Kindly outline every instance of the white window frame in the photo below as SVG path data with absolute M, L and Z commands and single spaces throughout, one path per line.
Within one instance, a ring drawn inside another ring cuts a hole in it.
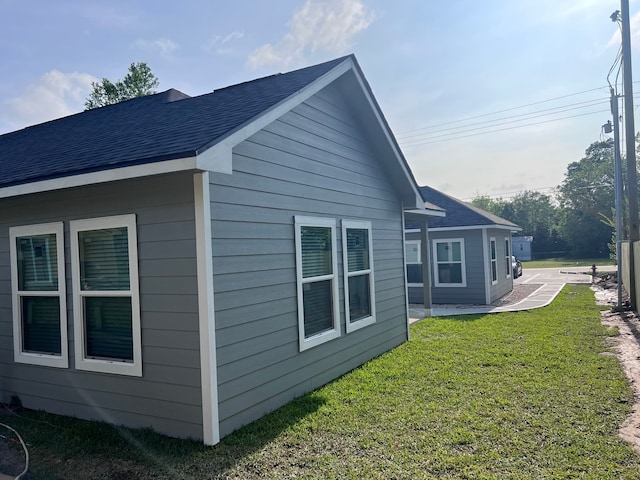
M 12 305 L 13 327 L 14 362 L 61 368 L 68 368 L 68 344 L 67 323 L 66 290 L 64 255 L 64 231 L 62 222 L 13 227 L 9 228 L 10 246 Z M 56 237 L 56 251 L 58 276 L 57 280 L 58 290 L 45 290 L 41 291 L 29 290 L 20 291 L 18 287 L 18 273 L 16 239 L 20 237 L 43 235 L 49 235 L 54 233 Z M 21 298 L 27 296 L 47 296 L 59 298 L 59 306 L 61 351 L 60 355 L 28 352 L 22 351 L 23 339 Z
M 497 250 L 497 242 L 495 237 L 490 237 L 489 246 L 490 266 L 489 264 L 490 270 L 491 285 L 496 285 L 498 282 L 498 268 L 497 259 L 498 255 Z M 495 279 L 494 276 L 494 269 L 493 267 L 495 263 Z M 494 248 L 491 248 L 493 244 Z
M 75 341 L 74 346 L 76 369 L 98 372 L 142 377 L 141 330 L 138 267 L 136 221 L 135 214 L 123 215 L 70 221 L 71 257 L 73 296 L 74 328 Z M 129 262 L 129 290 L 89 291 L 81 291 L 80 278 L 79 251 L 78 232 L 127 227 Z M 131 297 L 132 319 L 132 332 L 133 362 L 115 360 L 87 358 L 85 343 L 85 324 L 83 304 L 83 298 L 92 296 L 97 297 Z
M 441 239 L 432 239 L 432 248 L 434 267 L 434 286 L 438 287 L 457 288 L 463 288 L 467 286 L 466 275 L 466 260 L 464 238 L 445 238 Z M 460 263 L 461 267 L 462 283 L 444 283 L 439 281 L 439 263 Z M 437 251 L 437 245 L 440 243 L 445 243 L 450 246 L 454 243 L 460 243 L 461 260 L 459 262 L 455 261 L 438 262 Z
M 298 316 L 299 350 L 303 351 L 337 338 L 341 335 L 340 312 L 338 289 L 338 282 L 336 226 L 336 219 L 320 217 L 294 216 L 295 238 L 296 273 Z M 333 317 L 333 328 L 329 330 L 310 337 L 305 337 L 303 291 L 304 284 L 325 280 L 331 280 L 332 287 Z M 302 258 L 301 227 L 327 227 L 331 228 L 332 273 L 328 275 L 305 278 L 302 275 Z
M 372 324 L 376 322 L 375 301 L 375 289 L 373 259 L 372 248 L 372 224 L 368 221 L 342 220 L 342 232 L 343 264 L 344 286 L 345 307 L 346 325 L 346 332 L 349 333 Z M 363 275 L 369 275 L 370 315 L 352 322 L 350 316 L 350 312 L 349 301 L 350 297 L 349 290 L 349 278 L 355 276 L 360 276 Z M 347 230 L 350 229 L 368 230 L 368 252 L 369 268 L 364 270 L 349 272 L 348 261 Z
M 512 274 L 511 250 L 511 243 L 509 238 L 505 236 L 505 253 L 506 277 L 507 279 L 511 278 Z
M 405 250 L 407 245 L 417 245 L 418 262 L 411 262 L 408 260 L 406 260 L 406 265 L 422 265 L 422 259 L 421 240 L 405 240 Z M 408 271 L 404 274 L 407 275 L 407 286 L 412 287 L 422 287 L 425 283 L 409 283 L 408 278 Z M 406 249 L 405 251 L 405 259 L 406 257 Z

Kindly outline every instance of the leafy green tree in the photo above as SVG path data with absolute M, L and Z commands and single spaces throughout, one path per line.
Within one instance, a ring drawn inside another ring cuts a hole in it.
M 615 203 L 614 182 L 614 148 L 613 139 L 593 143 L 587 148 L 584 158 L 569 165 L 563 182 L 560 186 L 558 199 L 562 210 L 560 226 L 562 236 L 568 244 L 573 255 L 579 257 L 594 257 L 607 255 L 609 251 L 608 243 L 612 240 L 612 228 L 609 221 L 602 221 L 610 216 Z
M 133 98 L 152 94 L 156 93 L 153 89 L 159 85 L 159 81 L 145 62 L 139 62 L 130 64 L 127 75 L 121 80 L 113 82 L 104 77 L 100 82 L 92 82 L 92 92 L 85 102 L 85 108 L 87 110 L 113 104 Z
M 561 237 L 558 226 L 559 212 L 551 196 L 533 191 L 526 191 L 517 195 L 512 199 L 508 201 L 501 199 L 492 199 L 488 197 L 477 197 L 472 200 L 473 205 L 483 209 L 515 223 L 521 227 L 522 231 L 519 235 L 534 236 L 533 253 L 538 259 L 557 255 L 566 251 L 568 247 Z

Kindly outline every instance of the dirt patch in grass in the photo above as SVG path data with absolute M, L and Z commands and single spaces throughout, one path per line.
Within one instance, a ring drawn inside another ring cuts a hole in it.
M 640 317 L 635 312 L 629 311 L 616 312 L 611 310 L 606 310 L 601 313 L 602 324 L 611 328 L 615 328 L 619 331 L 619 335 L 610 338 L 611 346 L 622 366 L 634 392 L 635 400 L 631 414 L 620 428 L 619 435 L 625 440 L 630 443 L 635 451 L 640 453 Z M 615 307 L 618 303 L 617 280 L 615 275 L 606 275 L 597 278 L 593 288 L 597 304 Z M 626 302 L 628 298 L 623 290 L 622 302 Z

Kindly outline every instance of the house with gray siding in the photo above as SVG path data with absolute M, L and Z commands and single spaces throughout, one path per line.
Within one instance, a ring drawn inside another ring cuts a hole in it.
M 511 234 L 521 230 L 518 225 L 427 186 L 422 186 L 420 191 L 423 198 L 431 208 L 440 207 L 447 215 L 429 218 L 426 237 L 420 230 L 418 223 L 407 219 L 405 232 L 406 242 L 405 249 L 409 303 L 425 304 L 428 312 L 430 304 L 490 304 L 513 290 L 512 257 L 513 253 Z M 425 296 L 425 284 L 430 292 L 430 297 Z
M 408 339 L 408 310 L 404 264 L 404 212 L 422 226 L 433 212 L 425 206 L 415 181 L 354 56 L 348 56 L 311 67 L 250 81 L 194 97 L 172 90 L 84 112 L 0 136 L 0 402 L 17 397 L 26 408 L 137 427 L 149 427 L 167 435 L 199 439 L 209 444 L 297 397 L 324 384 Z

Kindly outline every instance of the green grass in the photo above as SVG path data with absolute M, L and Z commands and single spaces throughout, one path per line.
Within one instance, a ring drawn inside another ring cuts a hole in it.
M 144 429 L 137 431 L 28 411 L 19 416 L 3 416 L 0 420 L 19 429 L 31 447 L 33 479 L 284 479 L 534 479 L 640 479 L 640 457 L 616 435 L 618 428 L 630 411 L 634 396 L 616 359 L 605 353 L 608 338 L 615 333 L 603 327 L 589 286 L 567 286 L 550 307 L 524 312 L 428 319 L 411 326 L 412 340 L 225 438 L 216 447 L 205 447 L 194 442 L 166 438 Z
M 523 268 L 542 268 L 579 267 L 590 267 L 595 263 L 598 267 L 603 266 L 611 266 L 611 270 L 615 270 L 613 259 L 605 258 L 575 259 L 567 258 L 549 258 L 549 259 L 526 261 L 521 261 Z

